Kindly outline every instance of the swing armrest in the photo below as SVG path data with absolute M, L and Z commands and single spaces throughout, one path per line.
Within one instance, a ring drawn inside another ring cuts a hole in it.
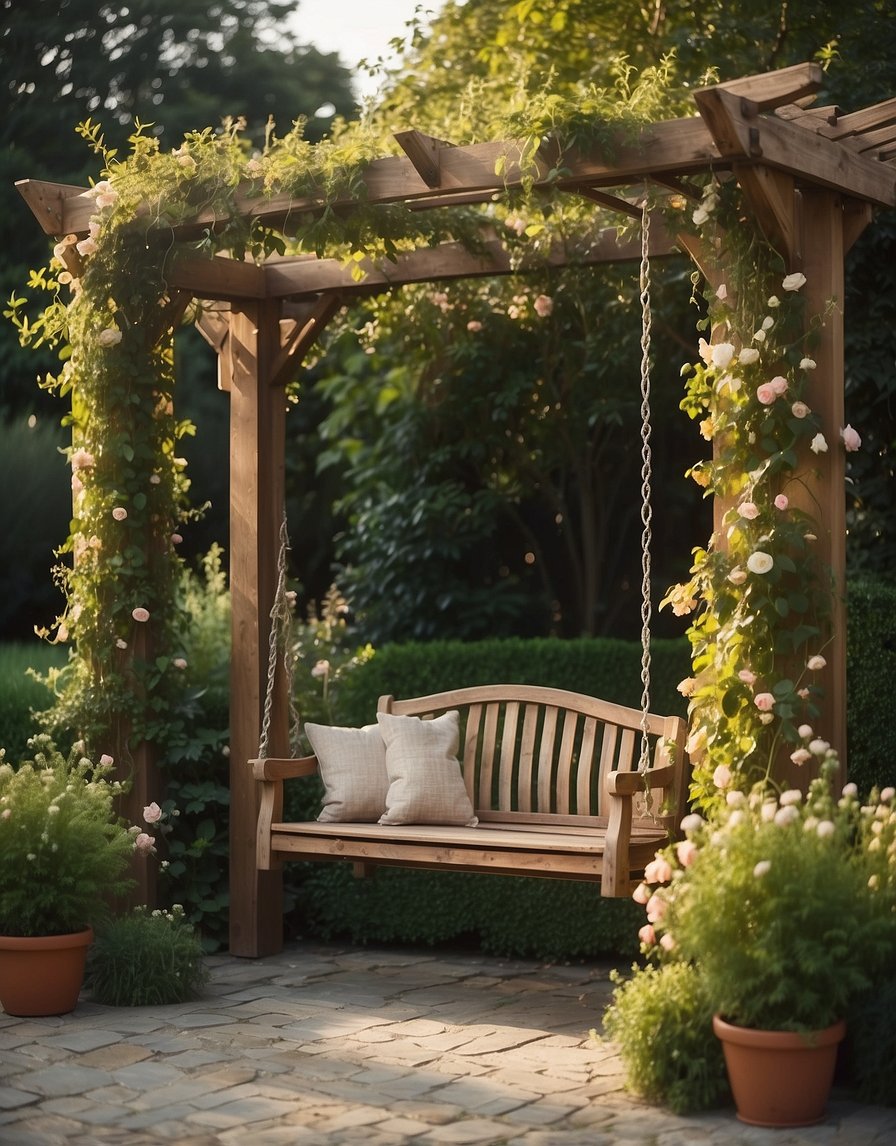
M 267 758 L 250 760 L 253 769 L 254 779 L 261 781 L 276 782 L 304 776 L 316 775 L 318 770 L 317 756 L 306 757 L 289 759 Z
M 260 870 L 269 870 L 281 867 L 281 861 L 272 854 L 272 837 L 273 824 L 283 819 L 283 780 L 318 774 L 318 764 L 316 756 L 291 759 L 276 759 L 266 758 L 250 760 L 254 777 L 261 784 L 256 831 L 256 867 Z
M 640 771 L 611 771 L 607 776 L 607 791 L 613 796 L 633 796 L 644 792 L 652 788 L 665 788 L 674 784 L 678 777 L 679 768 L 672 763 Z

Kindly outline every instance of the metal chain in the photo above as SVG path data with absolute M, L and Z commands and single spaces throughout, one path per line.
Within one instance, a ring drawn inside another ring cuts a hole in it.
M 648 734 L 648 718 L 650 710 L 650 682 L 651 664 L 650 627 L 652 611 L 651 590 L 651 554 L 652 532 L 651 484 L 652 472 L 650 386 L 651 323 L 649 241 L 650 227 L 649 203 L 645 197 L 642 212 L 640 280 L 640 297 L 642 321 L 641 342 L 641 459 L 642 585 L 641 617 L 642 621 L 641 638 L 642 643 L 641 674 L 642 690 L 641 749 L 639 771 L 650 767 L 650 746 Z
M 287 592 L 287 557 L 289 542 L 285 508 L 280 529 L 280 545 L 278 559 L 278 580 L 270 615 L 268 669 L 265 701 L 258 755 L 260 759 L 267 759 L 278 659 L 281 648 L 288 700 L 290 750 L 294 756 L 298 756 L 299 736 L 299 714 L 295 704 L 293 683 L 296 658 L 291 637 L 292 617 Z

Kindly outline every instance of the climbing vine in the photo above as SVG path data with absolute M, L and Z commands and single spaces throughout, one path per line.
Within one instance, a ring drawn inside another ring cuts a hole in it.
M 690 728 L 689 750 L 694 767 L 693 796 L 699 805 L 711 806 L 731 784 L 743 788 L 770 774 L 781 751 L 799 766 L 825 755 L 830 746 L 816 728 L 822 715 L 832 573 L 817 557 L 818 525 L 801 474 L 829 448 L 859 449 L 860 437 L 852 427 L 825 427 L 805 400 L 808 379 L 816 367 L 811 348 L 824 315 L 806 316 L 802 292 L 807 279 L 800 272 L 787 274 L 781 259 L 746 212 L 736 182 L 712 180 L 690 220 L 722 281 L 707 290 L 708 316 L 700 325 L 712 331 L 712 341 L 701 338 L 699 362 L 685 367 L 686 393 L 681 405 L 713 447 L 712 456 L 691 466 L 688 475 L 727 508 L 707 546 L 694 551 L 689 580 L 670 589 L 662 604 L 693 618 L 688 634 L 692 649 L 693 674 L 679 688 L 689 698 Z

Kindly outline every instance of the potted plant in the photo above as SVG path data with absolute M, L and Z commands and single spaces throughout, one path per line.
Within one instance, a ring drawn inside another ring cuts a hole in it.
M 822 758 L 821 773 L 804 794 L 796 789 L 780 791 L 767 779 L 747 793 L 729 788 L 731 777 L 727 767 L 717 768 L 714 779 L 723 796 L 707 819 L 695 814 L 683 820 L 684 839 L 656 855 L 634 897 L 646 909 L 647 921 L 640 933 L 644 952 L 664 965 L 685 962 L 696 970 L 706 1008 L 704 1020 L 721 1040 L 739 1119 L 758 1125 L 805 1125 L 822 1120 L 849 1007 L 886 972 L 896 953 L 896 811 L 893 788 L 876 793 L 863 805 L 853 784 L 835 796 L 832 785 L 838 762 L 826 744 L 812 740 L 808 746 Z M 638 994 L 642 1009 L 644 993 L 626 984 L 616 991 L 609 1026 L 618 1028 Z
M 127 873 L 135 849 L 142 841 L 115 816 L 114 801 L 122 785 L 112 778 L 113 760 L 106 755 L 95 765 L 83 755 L 83 744 L 77 743 L 66 758 L 48 735 L 38 735 L 28 742 L 35 755 L 14 768 L 0 749 L 0 1001 L 7 1012 L 16 1015 L 63 1014 L 75 1008 L 84 973 L 87 948 L 93 937 L 93 926 L 109 914 L 109 899 L 123 894 L 133 885 Z

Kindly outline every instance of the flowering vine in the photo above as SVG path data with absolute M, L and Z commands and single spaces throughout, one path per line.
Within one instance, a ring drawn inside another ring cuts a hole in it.
M 803 506 L 807 500 L 798 469 L 806 460 L 827 450 L 837 428 L 824 426 L 805 400 L 807 379 L 816 366 L 810 351 L 817 318 L 806 324 L 801 292 L 807 280 L 801 272 L 785 274 L 781 260 L 741 209 L 737 184 L 710 182 L 692 220 L 730 278 L 708 293 L 712 341 L 700 340 L 700 362 L 685 367 L 686 395 L 681 405 L 713 447 L 712 457 L 694 464 L 687 474 L 727 508 L 707 546 L 694 551 L 689 580 L 670 589 L 662 604 L 693 618 L 689 630 L 693 674 L 678 687 L 689 700 L 690 732 L 688 747 L 694 767 L 692 795 L 697 804 L 712 806 L 729 784 L 743 788 L 771 773 L 776 756 L 785 749 L 797 765 L 824 755 L 830 745 L 814 732 L 824 697 L 826 621 L 831 595 L 830 573 L 816 556 L 817 524 Z M 858 450 L 861 438 L 851 426 L 839 428 L 843 449 Z

